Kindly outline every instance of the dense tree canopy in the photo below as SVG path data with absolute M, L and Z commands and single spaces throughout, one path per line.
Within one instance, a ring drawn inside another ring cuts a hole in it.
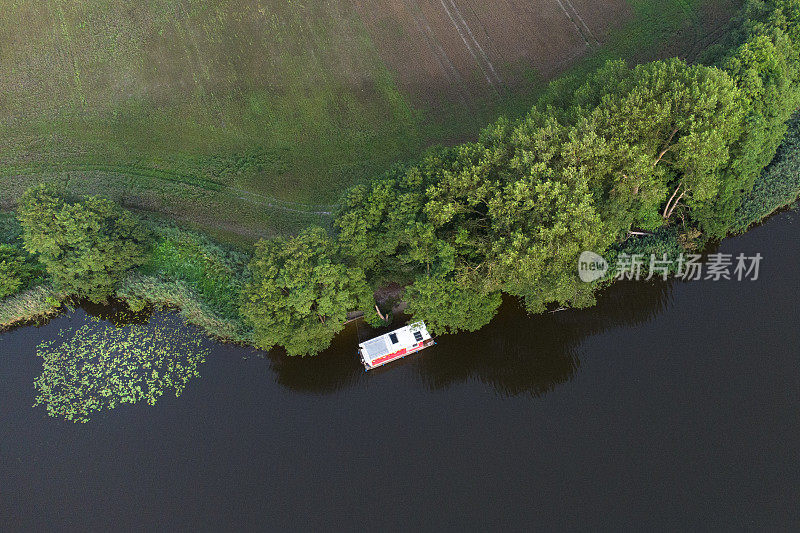
M 602 215 L 610 232 L 627 231 L 631 225 L 647 229 L 656 229 L 673 213 L 678 197 L 685 198 L 691 206 L 715 197 L 720 185 L 720 172 L 729 158 L 728 147 L 741 135 L 743 110 L 741 95 L 729 75 L 717 68 L 686 64 L 678 58 L 646 64 L 629 71 L 622 65 L 610 63 L 597 74 L 609 90 L 602 100 L 578 125 L 573 143 L 575 158 L 571 162 L 592 176 L 591 188 L 602 191 Z M 598 154 L 597 145 L 604 147 Z
M 31 188 L 23 197 L 17 215 L 23 229 L 23 238 L 25 249 L 38 255 L 57 287 L 71 293 L 97 301 L 102 301 L 110 295 L 126 271 L 146 261 L 149 245 L 149 234 L 132 214 L 119 208 L 109 200 L 95 196 L 87 197 L 83 201 L 71 202 L 56 194 L 45 186 Z
M 429 331 L 436 333 L 455 333 L 461 331 L 477 331 L 488 323 L 495 315 L 502 301 L 502 294 L 498 291 L 483 293 L 447 276 L 435 275 L 422 277 L 408 287 L 405 297 L 408 303 L 408 312 L 415 317 L 424 318 Z
M 732 228 L 734 232 L 743 232 L 751 225 L 760 221 L 778 209 L 794 202 L 797 198 L 800 191 L 800 114 L 791 120 L 787 136 L 770 165 L 759 175 L 751 192 L 745 198 L 737 210 L 735 216 L 735 222 Z
M 383 178 L 348 192 L 334 226 L 347 263 L 364 267 L 371 282 L 390 279 L 409 282 L 406 298 L 415 317 L 429 320 L 435 331 L 475 330 L 493 318 L 501 292 L 523 298 L 530 312 L 540 312 L 550 305 L 591 305 L 593 287 L 579 282 L 573 267 L 583 250 L 601 252 L 626 237 L 631 229 L 659 230 L 679 218 L 683 226 L 696 228 L 712 238 L 724 235 L 732 225 L 735 212 L 759 171 L 771 160 L 785 132 L 785 123 L 799 105 L 800 2 L 796 0 L 750 1 L 737 25 L 743 30 L 716 66 L 690 65 L 679 59 L 657 61 L 631 68 L 621 61 L 611 61 L 580 83 L 558 81 L 525 118 L 515 122 L 502 119 L 486 128 L 478 141 L 436 151 L 416 165 L 392 171 Z
M 755 11 L 758 4 L 762 7 L 773 3 L 773 9 L 757 12 L 768 21 L 755 23 L 748 38 L 721 61 L 721 65 L 732 77 L 741 91 L 744 99 L 742 106 L 746 111 L 742 135 L 731 147 L 732 157 L 723 172 L 720 194 L 705 206 L 706 218 L 703 229 L 713 236 L 722 237 L 728 232 L 735 212 L 752 187 L 757 176 L 772 159 L 786 132 L 786 123 L 800 105 L 800 37 L 798 33 L 798 3 L 794 0 L 776 0 L 772 2 L 750 2 L 751 10 Z M 792 15 L 787 21 L 786 14 Z
M 243 293 L 242 313 L 254 325 L 254 342 L 263 349 L 270 349 L 276 345 L 284 346 L 290 355 L 313 355 L 327 347 L 334 335 L 342 330 L 349 311 L 362 307 L 368 310 L 372 307 L 372 293 L 365 281 L 363 270 L 356 268 L 348 268 L 338 261 L 335 243 L 322 228 L 312 228 L 293 238 L 279 238 L 258 242 L 250 268 L 252 279 L 245 287 Z

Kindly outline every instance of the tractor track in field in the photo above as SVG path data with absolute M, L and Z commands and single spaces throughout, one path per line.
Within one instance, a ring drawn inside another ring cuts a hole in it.
M 239 196 L 238 198 L 252 203 L 257 206 L 280 210 L 286 212 L 310 215 L 332 216 L 339 204 L 334 204 L 322 206 L 310 206 L 302 204 L 293 204 L 297 207 L 289 207 L 282 201 L 270 196 L 257 193 L 238 188 L 229 188 L 233 192 L 247 196 Z M 300 209 L 305 206 L 308 209 Z
M 488 46 L 490 47 L 490 50 L 494 51 L 495 55 L 499 57 L 503 64 L 507 62 L 500 48 L 495 45 L 486 25 L 481 23 L 481 30 Z M 468 9 L 474 19 L 479 21 L 481 20 L 474 6 L 474 0 L 465 0 Z M 505 86 L 504 80 L 498 76 L 501 83 Z
M 677 0 L 681 8 L 691 21 L 694 34 L 691 46 L 685 54 L 687 58 L 691 56 L 700 44 L 704 37 L 701 19 L 700 15 L 692 8 L 687 0 Z
M 404 4 L 416 23 L 418 29 L 424 36 L 429 47 L 432 51 L 441 69 L 451 86 L 457 88 L 459 101 L 462 105 L 466 106 L 468 102 L 473 100 L 473 96 L 463 78 L 449 56 L 442 47 L 435 35 L 429 21 L 420 7 L 416 0 L 404 0 Z
M 311 205 L 281 200 L 275 197 L 251 191 L 238 187 L 225 185 L 201 178 L 183 179 L 178 175 L 159 176 L 143 172 L 135 172 L 128 169 L 123 170 L 110 168 L 80 168 L 76 167 L 67 169 L 61 168 L 49 172 L 92 172 L 107 175 L 114 175 L 135 178 L 139 180 L 150 180 L 196 188 L 212 194 L 218 194 L 242 200 L 256 206 L 285 212 L 309 215 L 332 216 L 339 204 L 317 205 Z M 18 171 L 12 175 L 29 177 L 47 175 L 49 171 Z
M 460 10 L 453 0 L 439 0 L 441 4 L 470 54 L 474 59 L 483 73 L 488 83 L 496 90 L 503 87 L 503 82 L 501 78 L 498 74 L 488 55 L 475 37 L 473 32 Z M 448 7 L 448 3 L 452 7 L 452 11 Z
M 565 15 L 570 21 L 587 46 L 594 45 L 599 46 L 601 43 L 586 23 L 583 18 L 570 0 L 555 0 Z
M 631 16 L 627 0 L 603 0 L 601 6 L 589 0 L 498 0 L 491 2 L 472 0 L 361 0 L 357 4 L 358 12 L 387 66 L 396 74 L 399 86 L 412 97 L 414 103 L 430 111 L 433 117 L 447 116 L 446 108 L 459 101 L 468 111 L 476 102 L 489 101 L 535 84 L 533 80 L 548 79 L 563 71 L 564 65 L 602 44 L 605 34 L 622 19 Z

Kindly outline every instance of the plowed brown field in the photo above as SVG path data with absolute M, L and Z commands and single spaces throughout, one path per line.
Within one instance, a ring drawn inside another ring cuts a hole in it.
M 362 0 L 358 9 L 385 61 L 397 74 L 401 88 L 420 103 L 434 108 L 455 100 L 466 102 L 481 99 L 494 92 L 501 92 L 519 85 L 533 71 L 546 78 L 552 76 L 594 46 L 600 45 L 608 30 L 618 22 L 626 20 L 632 13 L 625 0 L 494 0 L 489 2 L 480 0 Z

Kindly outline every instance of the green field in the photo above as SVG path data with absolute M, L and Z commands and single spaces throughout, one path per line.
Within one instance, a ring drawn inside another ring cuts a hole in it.
M 310 223 L 322 223 L 344 187 L 382 171 L 394 163 L 414 158 L 429 144 L 475 135 L 479 126 L 499 113 L 520 113 L 534 98 L 536 86 L 502 95 L 474 109 L 453 108 L 434 120 L 428 110 L 412 105 L 409 95 L 402 94 L 350 1 L 145 0 L 140 2 L 43 0 L 0 0 L 0 181 L 0 207 L 11 208 L 16 197 L 33 182 L 52 181 L 73 192 L 102 193 L 128 206 L 161 213 L 219 234 L 251 238 L 292 231 Z M 739 2 L 732 0 L 630 0 L 635 16 L 609 35 L 605 45 L 576 67 L 577 72 L 611 56 L 637 60 L 678 53 L 690 56 L 719 26 L 708 13 L 718 13 L 723 21 Z

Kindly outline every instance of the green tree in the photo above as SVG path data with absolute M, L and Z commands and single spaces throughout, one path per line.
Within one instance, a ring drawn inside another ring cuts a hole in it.
M 523 298 L 530 313 L 543 312 L 548 304 L 554 303 L 563 306 L 585 306 L 587 285 L 579 281 L 575 266 L 581 253 L 587 250 L 603 252 L 610 242 L 595 208 L 595 200 L 589 191 L 586 178 L 579 173 L 566 173 L 557 177 L 532 176 L 508 185 L 492 207 L 493 231 L 491 261 L 491 273 L 505 292 Z
M 12 295 L 31 286 L 35 281 L 43 276 L 43 269 L 36 259 L 18 246 L 13 244 L 0 244 L 0 298 Z
M 746 195 L 743 201 L 736 211 L 735 219 L 731 229 L 736 232 L 743 232 L 751 225 L 760 221 L 776 210 L 792 203 L 800 196 L 800 115 L 796 115 L 790 123 L 787 136 L 770 165 L 759 175 L 750 193 Z
M 511 129 L 506 121 L 501 121 L 484 131 L 480 143 L 461 146 L 458 162 L 443 173 L 439 181 L 428 188 L 425 215 L 439 243 L 435 246 L 426 243 L 427 256 L 437 261 L 433 266 L 434 276 L 451 271 L 461 287 L 470 287 L 476 294 L 487 295 L 499 291 L 524 298 L 530 311 L 539 312 L 549 303 L 574 305 L 585 300 L 585 287 L 579 282 L 574 266 L 580 253 L 585 250 L 601 251 L 614 239 L 605 232 L 585 172 L 562 165 L 565 129 L 544 114 L 534 112 L 521 124 Z
M 394 169 L 381 178 L 364 185 L 356 186 L 346 193 L 334 222 L 334 227 L 343 258 L 347 263 L 364 269 L 371 281 L 379 282 L 389 277 L 408 281 L 419 266 L 419 262 L 410 256 L 410 245 L 421 238 L 431 238 L 424 211 L 427 187 L 439 180 L 441 176 L 452 164 L 454 158 L 452 149 L 439 149 L 430 153 L 417 165 Z
M 617 62 L 611 62 L 593 75 L 579 94 L 584 98 L 575 105 L 584 113 L 564 149 L 568 165 L 580 168 L 591 177 L 590 188 L 598 192 L 598 206 L 609 232 L 623 233 L 633 226 L 654 230 L 673 214 L 681 201 L 693 208 L 715 198 L 721 186 L 723 170 L 730 159 L 729 147 L 743 134 L 744 99 L 732 78 L 720 69 L 698 65 L 688 65 L 678 58 L 650 63 L 628 70 Z
M 363 270 L 355 267 L 349 268 L 339 261 L 336 244 L 322 228 L 311 228 L 292 238 L 279 238 L 259 241 L 250 268 L 252 280 L 245 285 L 243 292 L 242 314 L 253 324 L 255 344 L 267 351 L 277 345 L 284 346 L 290 355 L 315 355 L 327 347 L 335 335 L 343 329 L 349 311 L 361 309 L 369 313 L 374 305 L 371 291 L 366 282 Z
M 95 196 L 86 197 L 83 201 L 69 202 L 44 185 L 30 188 L 22 197 L 17 215 L 23 230 L 23 240 L 26 251 L 37 254 L 58 288 L 95 301 L 103 301 L 112 293 L 126 271 L 141 264 L 147 259 L 150 241 L 149 233 L 132 214 L 119 208 L 109 200 Z
M 503 300 L 500 291 L 484 293 L 464 285 L 445 275 L 434 275 L 432 276 L 422 276 L 406 289 L 405 296 L 408 306 L 407 312 L 412 315 L 414 320 L 424 320 L 431 333 L 455 333 L 461 331 L 477 331 L 490 322 Z
M 575 273 L 577 258 L 585 249 L 601 253 L 627 238 L 632 227 L 673 234 L 669 227 L 678 217 L 693 233 L 698 226 L 709 236 L 721 236 L 728 230 L 743 196 L 751 189 L 754 178 L 773 156 L 790 113 L 800 105 L 800 0 L 749 0 L 740 31 L 727 42 L 733 49 L 718 66 L 690 65 L 678 58 L 658 61 L 630 68 L 622 61 L 610 61 L 581 83 L 576 76 L 556 83 L 521 121 L 500 120 L 486 128 L 478 141 L 436 151 L 414 165 L 352 190 L 346 197 L 334 226 L 347 262 L 365 267 L 372 281 L 387 279 L 409 283 L 406 297 L 416 318 L 428 319 L 439 331 L 473 330 L 492 318 L 500 292 L 523 298 L 530 312 L 540 312 L 552 304 L 582 306 L 593 304 L 592 285 L 581 283 Z M 476 312 L 482 304 L 487 312 Z
M 795 12 L 791 24 L 787 25 L 783 14 L 788 11 L 773 10 L 770 24 L 759 23 L 755 25 L 749 38 L 722 61 L 722 66 L 732 76 L 744 97 L 743 107 L 747 110 L 744 133 L 731 147 L 732 156 L 724 171 L 719 195 L 702 206 L 702 220 L 704 229 L 712 236 L 721 237 L 727 233 L 738 209 L 744 199 L 752 188 L 759 173 L 773 158 L 786 132 L 786 122 L 800 105 L 800 41 L 798 37 L 797 1 L 777 2 L 779 4 L 793 4 Z

